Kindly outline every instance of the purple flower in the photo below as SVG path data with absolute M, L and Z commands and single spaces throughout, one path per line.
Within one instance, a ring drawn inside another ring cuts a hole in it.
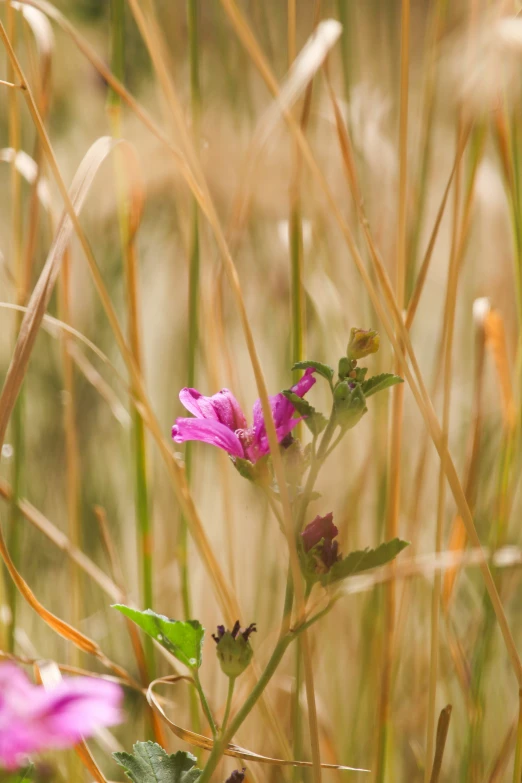
M 323 517 L 318 515 L 312 522 L 308 524 L 301 534 L 304 550 L 307 555 L 315 546 L 316 550 L 311 554 L 311 560 L 312 570 L 316 573 L 327 573 L 340 556 L 338 550 L 338 542 L 334 540 L 338 534 L 338 530 L 333 521 L 333 515 L 331 512 Z
M 172 429 L 172 437 L 177 444 L 192 440 L 201 441 L 225 450 L 230 456 L 249 460 L 253 464 L 270 451 L 260 399 L 256 401 L 253 407 L 253 426 L 248 427 L 247 421 L 235 397 L 227 388 L 210 397 L 206 397 L 195 389 L 183 388 L 178 396 L 187 410 L 193 414 L 195 418 L 178 418 Z M 293 418 L 295 407 L 282 393 L 269 398 L 279 444 L 303 418 Z M 298 382 L 290 389 L 302 398 L 315 383 L 314 370 L 309 368 Z
M 122 698 L 122 690 L 116 684 L 95 678 L 81 677 L 63 680 L 53 689 L 45 690 L 43 686 L 33 685 L 19 668 L 9 662 L 0 666 L 0 767 L 15 769 L 25 763 L 28 755 L 49 749 L 63 749 L 77 744 L 83 737 L 91 735 L 97 728 L 114 725 L 121 720 L 120 706 Z

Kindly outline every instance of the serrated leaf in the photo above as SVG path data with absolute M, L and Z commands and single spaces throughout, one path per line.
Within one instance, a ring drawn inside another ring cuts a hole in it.
M 313 416 L 315 412 L 315 408 L 306 400 L 290 390 L 283 390 L 282 393 L 292 404 L 298 413 L 302 416 Z
M 304 422 L 313 435 L 318 435 L 327 427 L 328 420 L 322 413 L 316 411 L 312 416 L 305 418 Z
M 327 379 L 331 384 L 334 374 L 334 369 L 328 365 L 320 362 L 306 360 L 298 362 L 293 365 L 292 370 L 300 369 L 305 370 L 311 368 L 315 370 L 318 374 Z
M 399 383 L 403 383 L 403 379 L 400 377 L 391 373 L 382 373 L 366 380 L 361 384 L 365 396 L 367 397 Z
M 117 604 L 112 606 L 129 618 L 148 634 L 155 639 L 181 662 L 190 668 L 197 668 L 201 667 L 202 647 L 204 635 L 204 629 L 197 620 L 181 621 L 173 620 L 158 614 L 149 609 L 145 611 L 136 610 L 124 605 Z
M 195 783 L 203 771 L 195 767 L 196 759 L 192 754 L 182 751 L 169 755 L 159 744 L 149 741 L 136 743 L 133 747 L 134 754 L 123 752 L 114 752 L 113 756 L 119 765 L 124 769 L 127 776 L 134 783 Z
M 338 581 L 362 572 L 371 569 L 381 566 L 393 560 L 410 543 L 396 538 L 392 540 L 384 543 L 374 549 L 367 548 L 363 550 L 351 552 L 345 557 L 335 563 L 327 574 L 324 574 L 321 578 L 322 584 L 327 584 Z
M 304 422 L 312 433 L 317 436 L 326 427 L 327 423 L 326 417 L 315 409 L 308 401 L 300 397 L 290 390 L 284 390 L 282 393 L 292 404 L 296 410 L 301 416 L 305 417 Z

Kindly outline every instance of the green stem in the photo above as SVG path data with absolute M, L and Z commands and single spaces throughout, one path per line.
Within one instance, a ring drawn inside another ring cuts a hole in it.
M 299 760 L 302 756 L 303 744 L 302 739 L 302 713 L 300 707 L 300 695 L 302 680 L 302 650 L 299 638 L 296 643 L 295 656 L 295 683 L 293 697 L 293 709 L 292 722 L 293 726 L 292 739 L 293 751 L 294 759 Z M 297 767 L 293 767 L 293 780 L 297 783 L 302 779 L 302 771 Z
M 254 688 L 220 740 L 215 743 L 206 764 L 198 783 L 207 783 L 213 774 L 227 745 L 231 740 L 251 711 L 262 694 L 278 667 L 288 646 L 295 637 L 295 633 L 281 637 L 277 643 L 272 655 Z
M 221 733 L 224 734 L 227 726 L 231 708 L 236 679 L 236 678 L 230 676 L 229 681 L 227 699 L 226 706 L 221 729 Z
M 296 531 L 300 531 L 303 526 L 306 513 L 318 474 L 326 458 L 331 451 L 328 450 L 330 443 L 337 425 L 336 410 L 332 409 L 331 415 L 321 440 L 317 453 L 312 461 L 303 493 L 298 508 L 296 516 Z M 339 438 L 336 443 L 341 439 Z
M 194 669 L 193 675 L 194 683 L 201 702 L 202 707 L 212 732 L 214 739 L 218 734 L 218 730 L 209 705 L 202 687 L 198 671 Z

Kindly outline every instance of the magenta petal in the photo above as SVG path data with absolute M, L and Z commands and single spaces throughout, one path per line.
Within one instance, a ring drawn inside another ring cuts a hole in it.
M 99 725 L 111 726 L 121 722 L 120 706 L 122 699 L 121 689 L 113 683 L 89 678 L 76 678 L 64 681 L 54 689 L 46 694 L 46 704 L 42 705 L 41 721 L 46 728 L 48 742 L 56 747 L 66 747 L 73 743 L 78 742 L 81 737 L 91 735 Z
M 316 371 L 312 368 L 308 368 L 302 377 L 291 389 L 294 393 L 301 397 L 305 395 L 316 382 L 316 379 L 313 373 Z
M 225 425 L 214 419 L 182 418 L 178 418 L 175 425 L 172 428 L 172 436 L 175 442 L 180 443 L 188 441 L 198 441 L 213 445 L 226 451 L 232 456 L 244 458 L 244 450 L 238 437 Z
M 227 389 L 223 389 L 211 397 L 207 397 L 201 394 L 198 390 L 191 388 L 183 388 L 179 395 L 180 400 L 186 409 L 195 416 L 200 419 L 205 419 L 216 420 L 223 424 L 233 431 L 246 428 L 247 425 L 245 417 L 238 402 L 232 393 Z
M 21 670 L 9 664 L 0 666 L 0 767 L 14 769 L 26 762 L 27 757 L 45 750 L 70 747 L 84 736 L 89 736 L 100 727 L 113 725 L 121 720 L 120 707 L 123 693 L 120 687 L 113 683 L 92 678 L 73 678 L 64 680 L 48 692 L 41 686 L 32 684 Z

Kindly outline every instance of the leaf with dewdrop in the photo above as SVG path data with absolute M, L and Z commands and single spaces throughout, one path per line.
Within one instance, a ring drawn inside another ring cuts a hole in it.
M 391 561 L 410 543 L 396 538 L 378 546 L 377 548 L 351 552 L 345 557 L 335 562 L 329 571 L 320 578 L 321 584 L 326 585 L 338 581 L 362 572 L 371 569 L 387 564 Z
M 158 614 L 149 609 L 145 611 L 136 610 L 124 605 L 117 604 L 112 606 L 135 623 L 144 631 L 157 641 L 181 662 L 191 669 L 200 668 L 202 660 L 202 647 L 204 635 L 204 629 L 197 620 L 181 621 L 173 620 Z
M 296 370 L 300 369 L 304 370 L 308 369 L 312 369 L 320 375 L 325 378 L 331 383 L 333 379 L 334 373 L 333 368 L 326 364 L 314 361 L 308 360 L 300 361 L 296 363 L 292 366 L 292 370 Z
M 147 742 L 137 742 L 133 747 L 134 753 L 118 752 L 112 753 L 115 760 L 124 770 L 128 778 L 135 783 L 195 783 L 203 772 L 195 766 L 197 759 L 191 754 L 181 750 L 169 756 L 159 744 L 149 741 Z
M 282 393 L 292 404 L 298 413 L 304 417 L 304 421 L 312 433 L 312 434 L 317 435 L 326 427 L 327 421 L 326 417 L 321 413 L 316 411 L 314 407 L 303 398 L 300 397 L 290 390 L 284 390 Z
M 376 375 L 362 382 L 362 387 L 365 397 L 367 397 L 393 386 L 404 382 L 401 377 L 390 373 L 381 373 L 383 374 Z

